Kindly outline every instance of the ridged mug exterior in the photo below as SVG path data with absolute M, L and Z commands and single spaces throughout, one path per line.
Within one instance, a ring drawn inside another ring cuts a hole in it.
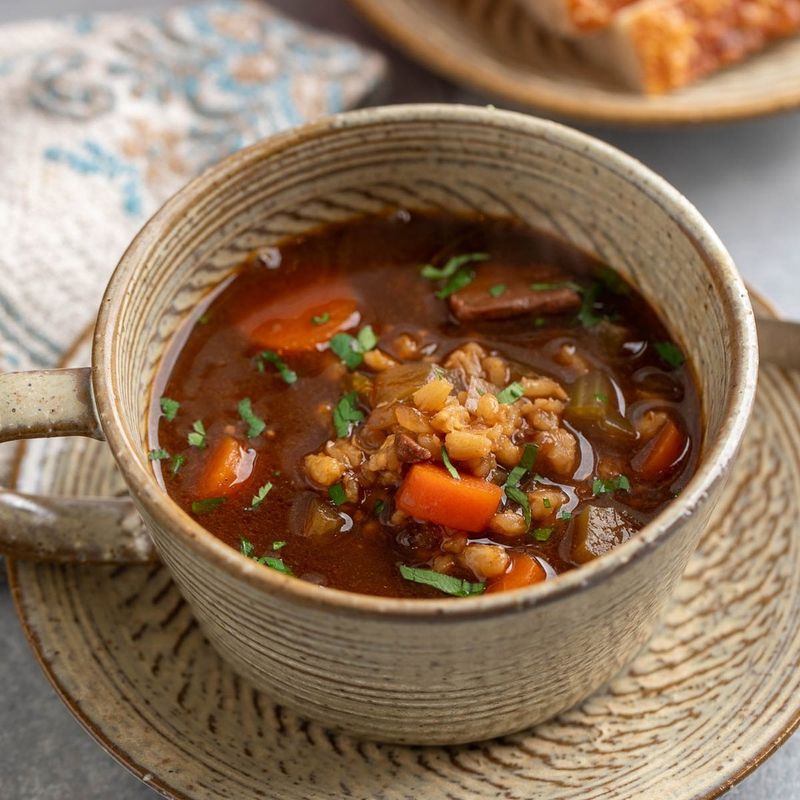
M 148 223 L 121 260 L 104 298 L 94 338 L 94 393 L 102 428 L 159 552 L 215 649 L 245 678 L 297 712 L 361 737 L 413 744 L 454 744 L 511 733 L 546 719 L 584 699 L 624 667 L 650 637 L 715 505 L 747 422 L 756 384 L 757 358 L 755 327 L 745 287 L 718 239 L 693 206 L 643 166 L 602 143 L 553 123 L 493 109 L 433 105 L 372 109 L 334 117 L 260 143 L 225 160 L 185 188 Z M 678 498 L 634 539 L 579 570 L 525 590 L 470 598 L 416 601 L 371 597 L 317 587 L 257 565 L 220 542 L 171 502 L 155 479 L 147 459 L 147 413 L 156 371 L 187 313 L 249 253 L 326 222 L 392 208 L 433 209 L 512 216 L 569 241 L 612 264 L 651 300 L 688 354 L 699 381 L 706 426 L 700 469 Z

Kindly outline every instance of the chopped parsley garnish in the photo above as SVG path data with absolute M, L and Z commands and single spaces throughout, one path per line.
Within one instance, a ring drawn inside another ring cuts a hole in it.
M 600 286 L 599 282 L 593 284 L 588 288 L 582 290 L 582 301 L 580 309 L 577 316 L 579 323 L 585 328 L 590 328 L 601 322 L 601 317 L 594 313 L 594 307 Z
M 594 400 L 599 403 L 604 404 L 604 405 L 608 403 L 609 399 L 607 395 L 603 393 L 595 393 L 594 396 Z
M 380 499 L 375 502 L 373 509 L 373 514 L 376 516 L 380 516 L 383 512 L 385 508 L 385 502 Z
M 560 511 L 557 516 L 557 519 L 562 520 L 571 520 L 573 516 L 571 512 L 567 511 Z
M 180 407 L 180 403 L 167 397 L 161 397 L 159 403 L 162 412 L 166 420 L 170 422 L 174 420 Z
M 443 267 L 438 268 L 430 264 L 424 265 L 421 270 L 421 276 L 429 280 L 440 280 L 450 278 L 456 274 L 459 269 L 467 264 L 476 262 L 485 261 L 491 257 L 486 253 L 471 253 L 455 256 L 450 258 Z
M 240 536 L 240 553 L 244 556 L 255 561 L 260 564 L 288 575 L 293 575 L 292 570 L 286 565 L 282 559 L 269 556 L 256 557 L 253 544 L 246 538 Z M 287 543 L 284 542 L 280 543 L 275 543 L 272 545 L 273 551 L 281 548 L 275 546 L 278 544 L 283 546 Z
M 331 317 L 330 312 L 324 312 L 323 314 L 317 315 L 312 316 L 311 321 L 314 326 L 322 325 L 330 321 Z
M 431 570 L 400 565 L 399 569 L 402 576 L 406 580 L 430 586 L 448 595 L 463 597 L 473 595 L 482 594 L 485 590 L 485 583 L 475 583 L 460 579 Z
M 592 484 L 592 492 L 594 496 L 605 494 L 610 494 L 618 490 L 630 490 L 630 483 L 627 477 L 622 474 L 614 478 L 608 479 L 594 478 Z
M 544 327 L 547 323 L 546 318 L 542 317 L 535 317 L 532 321 L 535 328 L 539 328 Z
M 294 574 L 290 567 L 280 558 L 265 556 L 263 556 L 255 560 L 260 564 L 287 575 L 291 576 Z
M 362 352 L 365 353 L 373 349 L 378 344 L 378 338 L 369 324 L 359 331 L 356 338 Z
M 527 494 L 521 490 L 516 486 L 505 485 L 504 488 L 505 493 L 508 498 L 519 504 L 522 509 L 524 518 L 526 523 L 526 529 L 531 527 L 531 513 L 529 501 Z
M 157 461 L 164 460 L 170 458 L 169 452 L 164 449 L 160 448 L 149 451 L 148 456 L 149 461 Z
M 441 455 L 443 463 L 445 467 L 448 472 L 456 481 L 461 479 L 459 474 L 455 467 L 454 467 L 445 447 L 441 447 Z
M 538 282 L 529 284 L 529 289 L 532 291 L 550 291 L 565 288 L 572 289 L 573 291 L 580 292 L 583 290 L 581 286 L 576 283 L 569 281 L 565 281 L 561 282 Z
M 505 292 L 507 288 L 506 284 L 501 283 L 491 286 L 488 290 L 488 294 L 495 298 L 502 296 Z
M 260 506 L 273 487 L 272 482 L 268 482 L 260 487 L 251 500 L 250 509 L 255 509 Z
M 193 430 L 189 433 L 187 438 L 189 445 L 198 448 L 204 448 L 206 445 L 206 431 L 202 420 L 196 420 L 193 424 Z
M 548 541 L 553 531 L 553 527 L 540 527 L 533 530 L 532 533 L 533 537 L 538 541 L 542 541 L 543 542 Z
M 510 471 L 506 480 L 506 486 L 517 486 L 525 475 L 532 467 L 536 459 L 538 451 L 538 446 L 534 444 L 526 444 L 519 464 Z
M 171 468 L 171 473 L 174 477 L 186 462 L 186 456 L 179 454 L 173 457 Z
M 513 382 L 496 394 L 497 400 L 502 404 L 510 404 L 520 399 L 524 394 L 524 389 L 521 383 L 517 382 Z
M 364 354 L 377 346 L 378 338 L 369 324 L 360 330 L 356 337 L 346 333 L 339 333 L 332 337 L 329 343 L 331 349 L 352 371 L 362 364 Z
M 345 489 L 341 483 L 332 484 L 328 489 L 328 493 L 331 500 L 335 506 L 339 506 L 347 502 L 347 497 Z
M 462 269 L 455 273 L 447 282 L 444 287 L 434 294 L 439 299 L 444 299 L 466 287 L 475 279 L 475 270 Z
M 274 551 L 278 551 L 280 550 L 287 545 L 287 541 L 275 541 L 272 545 L 272 550 Z
M 606 289 L 615 294 L 620 295 L 625 295 L 629 293 L 629 288 L 618 273 L 609 267 L 603 265 L 594 270 L 595 277 L 603 284 Z
M 666 341 L 654 342 L 653 346 L 661 359 L 671 367 L 676 368 L 682 366 L 685 362 L 685 358 L 681 350 L 673 343 Z
M 351 392 L 342 396 L 334 409 L 332 414 L 334 426 L 338 437 L 343 438 L 350 435 L 353 425 L 357 424 L 364 419 L 364 413 L 357 408 L 358 400 L 358 396 L 356 392 Z
M 249 540 L 244 537 L 240 537 L 240 553 L 244 556 L 248 558 L 255 558 L 255 553 L 253 544 Z
M 294 384 L 298 378 L 297 374 L 273 351 L 266 350 L 259 353 L 256 357 L 256 365 L 259 372 L 265 372 L 265 362 L 273 365 L 276 369 L 286 384 Z
M 205 325 L 210 321 L 210 314 L 208 313 L 204 313 L 197 320 L 198 324 Z
M 282 474 L 280 469 L 275 469 L 272 474 L 274 475 L 272 476 L 279 476 Z
M 254 438 L 260 435 L 266 427 L 266 423 L 253 412 L 252 405 L 250 398 L 244 398 L 238 405 L 238 411 L 241 418 L 248 425 L 247 438 Z
M 551 501 L 547 498 L 543 498 L 542 503 L 544 508 L 549 509 L 552 507 Z
M 191 504 L 191 511 L 196 514 L 205 514 L 221 506 L 226 502 L 226 498 L 222 497 L 214 497 L 196 501 Z

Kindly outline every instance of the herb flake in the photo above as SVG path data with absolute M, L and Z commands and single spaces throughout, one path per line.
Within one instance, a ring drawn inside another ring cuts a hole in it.
M 441 447 L 441 455 L 443 463 L 446 469 L 451 476 L 456 480 L 461 480 L 460 475 L 454 466 L 445 447 Z
M 497 400 L 502 404 L 512 404 L 521 398 L 524 394 L 524 389 L 521 383 L 515 381 L 496 394 Z
M 337 507 L 347 502 L 347 497 L 345 489 L 341 483 L 332 484 L 328 489 L 328 493 L 331 500 Z
M 173 459 L 171 465 L 171 473 L 173 477 L 176 476 L 178 472 L 181 468 L 186 462 L 186 456 L 182 454 L 177 454 Z
M 148 460 L 153 461 L 158 461 L 168 459 L 171 457 L 168 451 L 162 448 L 152 450 L 148 452 Z
M 661 359 L 672 368 L 680 368 L 685 362 L 685 357 L 680 349 L 674 343 L 667 341 L 654 342 L 653 346 Z
M 333 422 L 338 438 L 344 438 L 350 435 L 353 426 L 364 420 L 364 413 L 358 409 L 358 396 L 356 392 L 351 392 L 342 396 L 332 412 Z
M 594 307 L 600 287 L 600 283 L 594 283 L 589 288 L 582 290 L 582 301 L 581 306 L 577 315 L 578 322 L 586 329 L 596 326 L 602 318 L 594 313 Z
M 330 321 L 331 317 L 330 312 L 324 312 L 323 314 L 317 315 L 312 316 L 311 321 L 312 325 L 317 326 L 323 325 Z
M 262 565 L 283 573 L 290 576 L 294 574 L 281 558 L 266 556 L 256 557 L 253 543 L 244 537 L 240 537 L 240 553 L 247 558 L 251 559 Z M 285 546 L 286 542 L 277 542 L 272 545 L 272 549 L 275 550 L 281 549 L 275 545 Z
M 226 497 L 213 497 L 197 501 L 194 501 L 191 505 L 192 512 L 199 515 L 207 513 L 223 505 L 226 501 Z
M 533 537 L 538 541 L 545 542 L 549 540 L 553 531 L 553 527 L 540 527 L 533 530 L 532 533 Z
M 624 475 L 620 475 L 614 478 L 608 479 L 594 478 L 592 484 L 592 492 L 595 497 L 603 494 L 611 494 L 619 490 L 629 491 L 631 489 L 629 479 Z
M 576 292 L 583 292 L 583 287 L 576 283 L 571 281 L 563 281 L 561 282 L 537 282 L 529 284 L 529 289 L 534 292 L 549 291 L 565 288 L 571 289 Z
M 529 472 L 535 462 L 538 451 L 538 446 L 534 444 L 526 444 L 519 464 L 510 471 L 506 480 L 505 486 L 517 486 L 525 475 Z
M 500 283 L 492 286 L 488 289 L 488 293 L 491 297 L 496 298 L 502 296 L 505 292 L 507 288 L 506 284 Z
M 532 521 L 528 495 L 516 486 L 511 486 L 505 485 L 504 490 L 507 498 L 517 503 L 522 508 L 523 514 L 526 524 L 526 530 L 529 529 Z
M 430 264 L 424 265 L 421 270 L 422 277 L 432 281 L 450 278 L 455 275 L 460 268 L 468 264 L 488 260 L 490 257 L 488 253 L 476 253 L 463 254 L 449 258 L 443 267 L 438 268 Z
M 378 342 L 378 338 L 371 326 L 368 325 L 361 329 L 355 337 L 346 333 L 339 333 L 332 337 L 329 343 L 331 349 L 349 369 L 353 370 L 359 367 L 363 360 L 364 353 L 374 349 Z
M 447 282 L 444 287 L 434 294 L 439 299 L 445 299 L 469 285 L 474 280 L 476 272 L 473 270 L 462 269 L 455 273 Z
M 206 431 L 202 420 L 196 420 L 193 424 L 193 430 L 188 434 L 187 438 L 189 445 L 201 449 L 206 447 Z
M 159 403 L 160 407 L 165 419 L 169 422 L 174 420 L 180 407 L 180 403 L 179 402 L 167 397 L 161 397 Z
M 266 423 L 253 412 L 251 398 L 244 398 L 238 405 L 238 411 L 241 418 L 248 426 L 247 437 L 251 439 L 260 435 L 266 429 Z
M 296 383 L 298 376 L 274 351 L 266 350 L 259 353 L 256 357 L 256 365 L 259 372 L 265 372 L 265 363 L 269 363 L 273 365 L 280 375 L 284 382 L 290 385 Z
M 262 504 L 266 497 L 272 489 L 274 485 L 270 482 L 268 482 L 260 487 L 251 500 L 250 509 L 256 509 Z
M 433 571 L 433 570 L 400 565 L 399 569 L 403 578 L 409 581 L 430 586 L 448 595 L 462 597 L 481 594 L 485 591 L 485 583 L 475 583 Z

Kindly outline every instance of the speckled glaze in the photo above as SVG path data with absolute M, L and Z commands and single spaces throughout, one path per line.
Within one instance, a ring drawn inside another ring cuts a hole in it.
M 301 714 L 362 737 L 416 744 L 467 742 L 518 731 L 573 706 L 620 671 L 649 639 L 717 502 L 750 413 L 758 370 L 755 331 L 747 293 L 720 242 L 695 210 L 670 187 L 632 159 L 595 140 L 555 124 L 512 113 L 455 106 L 408 106 L 349 113 L 273 138 L 229 158 L 184 189 L 148 223 L 122 259 L 103 300 L 93 343 L 93 387 L 100 423 L 126 483 L 163 560 L 208 640 L 237 673 Z M 396 206 L 511 215 L 561 237 L 613 264 L 659 308 L 696 367 L 707 425 L 702 464 L 680 497 L 634 539 L 593 563 L 551 582 L 510 593 L 453 600 L 415 601 L 370 597 L 316 587 L 257 565 L 214 538 L 170 501 L 155 481 L 146 456 L 146 420 L 151 382 L 163 353 L 185 315 L 247 253 L 324 222 Z
M 565 41 L 541 29 L 517 0 L 350 0 L 383 33 L 412 56 L 439 73 L 517 105 L 527 106 L 570 118 L 625 125 L 650 125 L 698 124 L 756 117 L 796 108 L 800 103 L 800 36 L 778 42 L 740 64 L 724 69 L 685 89 L 661 96 L 648 96 L 626 88 L 620 81 L 585 56 L 573 42 Z
M 284 708 L 280 695 L 266 696 L 235 674 L 210 646 L 164 566 L 105 566 L 16 561 L 9 563 L 10 584 L 30 645 L 68 708 L 107 751 L 165 797 L 187 800 L 490 800 L 709 800 L 724 793 L 784 741 L 800 721 L 800 537 L 800 372 L 787 373 L 768 365 L 762 368 L 754 411 L 730 479 L 655 635 L 626 670 L 580 705 L 533 729 L 471 746 L 417 748 L 361 742 L 327 730 Z M 19 488 L 67 499 L 88 494 L 111 498 L 126 491 L 108 448 L 87 438 L 21 444 L 16 481 Z M 88 335 L 68 363 L 86 363 L 91 349 Z

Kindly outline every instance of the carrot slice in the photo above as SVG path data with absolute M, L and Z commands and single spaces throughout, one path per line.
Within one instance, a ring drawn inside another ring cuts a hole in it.
M 458 481 L 440 467 L 430 464 L 415 464 L 410 469 L 399 489 L 396 498 L 397 508 L 415 518 L 447 526 L 458 530 L 475 533 L 483 531 L 496 511 L 502 496 L 501 488 L 487 481 L 463 474 Z
M 638 476 L 647 480 L 655 479 L 670 469 L 682 458 L 686 451 L 688 443 L 688 438 L 672 420 L 667 420 L 656 435 L 631 459 L 631 465 L 634 471 Z
M 197 485 L 197 489 L 200 499 L 230 495 L 240 486 L 246 482 L 251 476 L 256 456 L 255 450 L 243 448 L 234 437 L 226 435 L 211 449 L 205 461 L 202 473 Z
M 309 284 L 290 294 L 276 298 L 248 313 L 239 323 L 239 327 L 255 345 L 282 353 L 309 351 L 326 342 L 338 332 L 355 327 L 360 321 L 356 300 L 348 295 L 346 286 L 333 286 L 318 282 Z
M 512 553 L 510 566 L 506 573 L 489 582 L 486 589 L 487 593 L 501 592 L 520 588 L 540 582 L 546 579 L 546 572 L 539 562 L 527 554 L 519 553 Z

